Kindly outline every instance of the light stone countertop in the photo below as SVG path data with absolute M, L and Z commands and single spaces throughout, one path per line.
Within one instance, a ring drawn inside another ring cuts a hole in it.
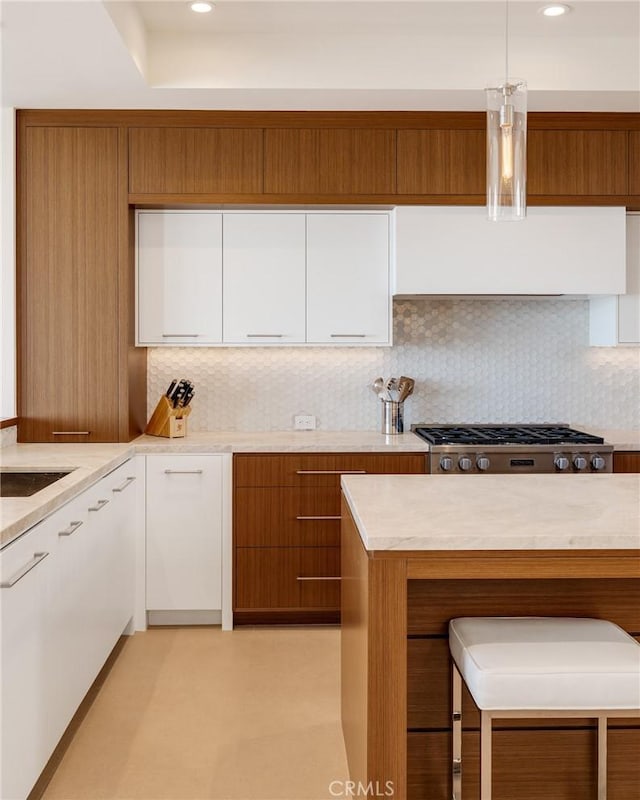
M 594 435 L 603 437 L 607 444 L 613 445 L 615 451 L 640 451 L 640 430 L 636 429 L 605 429 L 593 428 L 590 426 L 582 426 L 577 424 L 570 426 L 579 430 L 583 430 Z
M 341 480 L 344 493 L 365 546 L 369 550 L 434 550 L 445 551 L 468 550 L 537 550 L 628 549 L 640 548 L 640 474 L 565 475 L 547 474 L 520 474 L 516 475 L 465 475 L 343 476 Z
M 182 439 L 165 439 L 144 435 L 132 441 L 137 453 L 169 452 L 174 453 L 221 452 L 248 453 L 252 452 L 265 453 L 383 452 L 387 453 L 420 452 L 426 453 L 429 449 L 429 444 L 412 433 L 386 436 L 377 432 L 363 431 L 335 431 L 307 431 L 239 432 L 195 432 Z

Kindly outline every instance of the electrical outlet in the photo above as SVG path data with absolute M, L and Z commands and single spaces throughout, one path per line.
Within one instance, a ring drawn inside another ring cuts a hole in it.
M 316 429 L 316 415 L 294 415 L 294 430 L 312 430 Z

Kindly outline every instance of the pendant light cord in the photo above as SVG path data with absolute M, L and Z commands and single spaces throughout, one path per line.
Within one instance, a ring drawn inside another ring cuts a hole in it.
M 509 0 L 505 0 L 505 84 L 508 84 L 509 80 Z

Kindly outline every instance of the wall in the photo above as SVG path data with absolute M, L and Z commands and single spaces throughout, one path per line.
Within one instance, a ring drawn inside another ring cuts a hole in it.
M 0 282 L 1 309 L 0 316 L 0 358 L 1 364 L 0 397 L 0 418 L 14 417 L 16 413 L 15 299 L 15 221 L 14 198 L 15 186 L 14 173 L 15 141 L 14 130 L 15 110 L 3 106 L 0 110 L 0 258 L 1 263 Z
M 17 439 L 17 426 L 11 426 L 11 427 L 0 429 L 0 449 L 4 447 L 12 445 L 16 443 Z
M 640 427 L 640 350 L 632 348 L 588 348 L 588 301 L 565 299 L 446 299 L 417 298 L 394 302 L 394 346 L 390 348 L 175 348 L 149 349 L 149 414 L 173 377 L 186 377 L 196 384 L 196 394 L 189 423 L 191 430 L 291 430 L 295 413 L 316 414 L 320 430 L 376 430 L 379 425 L 380 403 L 368 386 L 377 376 L 404 375 L 416 378 L 416 392 L 405 405 L 405 421 L 410 422 L 565 422 L 596 427 L 627 428 Z

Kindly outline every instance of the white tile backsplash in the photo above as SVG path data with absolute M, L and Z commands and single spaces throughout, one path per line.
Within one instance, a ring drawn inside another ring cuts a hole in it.
M 376 430 L 380 423 L 380 402 L 368 387 L 377 376 L 404 375 L 416 378 L 416 393 L 405 403 L 405 425 L 415 422 L 578 422 L 596 427 L 640 428 L 640 350 L 636 348 L 588 348 L 588 301 L 562 298 L 504 299 L 415 298 L 394 302 L 394 346 L 390 348 L 150 348 L 148 364 L 149 416 L 172 377 L 187 377 L 197 386 L 189 425 L 191 430 L 267 431 L 292 429 L 294 414 L 315 414 L 320 430 Z
M 11 427 L 0 429 L 0 449 L 7 446 L 15 444 L 17 440 L 17 426 L 11 426 Z

